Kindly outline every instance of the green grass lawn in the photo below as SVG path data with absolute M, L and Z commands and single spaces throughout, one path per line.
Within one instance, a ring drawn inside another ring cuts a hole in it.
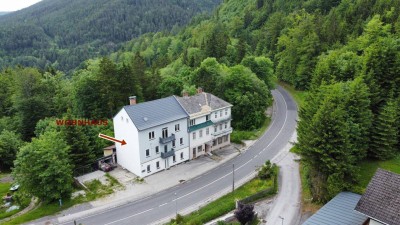
M 358 188 L 360 188 L 363 193 L 364 191 L 374 174 L 377 169 L 380 168 L 396 173 L 400 174 L 400 155 L 398 155 L 398 156 L 390 160 L 384 161 L 374 160 L 370 160 L 366 159 L 360 163 L 360 182 Z
M 11 183 L 0 183 L 0 189 L 1 205 L 5 204 L 4 203 L 2 199 L 7 193 L 11 193 L 12 195 L 11 191 L 9 191 L 10 186 L 11 188 Z M 0 208 L 0 220 L 4 218 L 8 217 L 15 214 L 16 213 L 20 211 L 21 210 L 15 210 L 7 213 L 6 210 L 6 208 Z
M 45 216 L 54 215 L 61 211 L 69 208 L 74 205 L 79 204 L 101 198 L 114 192 L 114 188 L 120 188 L 121 184 L 113 177 L 107 173 L 106 176 L 108 181 L 108 185 L 103 185 L 100 181 L 96 180 L 86 183 L 89 190 L 86 192 L 86 196 L 80 196 L 75 199 L 63 200 L 63 204 L 60 208 L 59 202 L 44 203 L 38 208 L 16 218 L 10 221 L 3 223 L 5 225 L 15 225 L 20 224 L 40 218 Z
M 273 179 L 266 180 L 262 180 L 255 178 L 237 189 L 234 193 L 230 193 L 214 201 L 194 212 L 186 216 L 183 216 L 182 222 L 178 224 L 193 224 L 191 225 L 203 224 L 214 219 L 219 217 L 235 209 L 235 201 L 245 198 L 261 191 L 269 188 L 273 188 Z M 174 224 L 173 222 L 168 224 Z

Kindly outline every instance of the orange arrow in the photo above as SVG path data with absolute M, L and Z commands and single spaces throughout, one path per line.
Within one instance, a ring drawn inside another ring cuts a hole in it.
M 98 137 L 111 141 L 120 143 L 122 145 L 128 144 L 124 141 L 126 140 L 123 140 L 121 141 L 109 136 L 99 133 L 99 136 Z

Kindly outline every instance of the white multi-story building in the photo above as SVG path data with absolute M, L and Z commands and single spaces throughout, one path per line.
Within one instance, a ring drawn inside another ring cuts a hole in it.
M 185 93 L 183 97 L 177 97 L 177 99 L 182 106 L 189 115 L 188 122 L 189 127 L 188 127 L 190 151 L 190 160 L 212 151 L 230 144 L 230 134 L 232 133 L 231 120 L 231 109 L 232 105 L 225 101 L 209 93 L 203 92 L 201 88 L 199 88 L 196 95 L 189 96 Z
M 174 96 L 169 97 L 143 103 L 136 104 L 136 97 L 131 97 L 131 104 L 122 108 L 113 119 L 115 137 L 121 140 L 125 140 L 127 144 L 125 145 L 116 144 L 116 152 L 118 159 L 118 164 L 137 175 L 141 177 L 144 177 L 172 166 L 181 162 L 189 160 L 189 145 L 187 129 L 187 114 L 180 105 Z
M 230 125 L 231 119 L 231 109 L 232 105 L 221 99 L 211 94 L 203 92 L 199 89 L 197 94 L 193 96 L 187 96 L 182 97 L 172 96 L 152 101 L 136 104 L 136 97 L 130 97 L 130 105 L 124 107 L 117 113 L 113 119 L 114 125 L 114 131 L 116 139 L 125 140 L 126 145 L 116 144 L 116 152 L 118 160 L 118 164 L 142 178 L 180 163 L 194 158 L 230 144 L 230 133 L 233 131 Z

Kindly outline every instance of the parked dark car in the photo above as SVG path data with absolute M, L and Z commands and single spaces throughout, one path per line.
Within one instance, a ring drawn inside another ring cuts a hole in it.
M 106 163 L 102 163 L 100 167 L 101 170 L 105 172 L 109 172 L 109 171 L 113 170 L 113 167 L 110 165 Z

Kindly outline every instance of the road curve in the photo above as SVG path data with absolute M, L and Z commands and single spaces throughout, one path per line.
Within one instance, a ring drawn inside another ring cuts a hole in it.
M 255 143 L 245 152 L 208 172 L 193 179 L 140 200 L 117 207 L 109 209 L 78 219 L 77 222 L 87 225 L 136 225 L 155 224 L 175 215 L 176 211 L 181 212 L 186 211 L 190 208 L 203 203 L 207 199 L 232 186 L 232 164 L 235 164 L 235 181 L 242 180 L 252 173 L 267 160 L 273 158 L 283 149 L 290 139 L 296 127 L 297 107 L 291 96 L 279 85 L 272 93 L 275 101 L 274 113 L 271 125 L 261 138 Z M 66 225 L 74 225 L 73 221 L 59 223 Z

